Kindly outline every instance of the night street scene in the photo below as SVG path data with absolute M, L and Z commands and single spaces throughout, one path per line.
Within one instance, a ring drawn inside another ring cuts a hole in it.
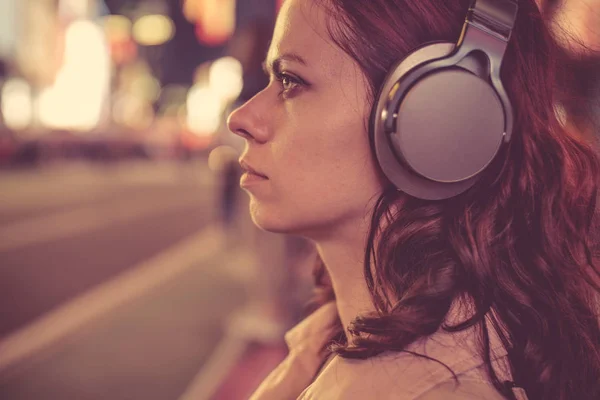
M 282 0 L 0 0 L 0 400 L 245 400 L 288 354 L 285 334 L 303 319 L 314 288 L 315 245 L 301 236 L 274 234 L 258 228 L 249 215 L 248 196 L 239 185 L 243 171 L 238 160 L 245 146 L 244 138 L 232 134 L 227 125 L 227 115 L 261 91 L 270 82 L 263 66 Z M 564 124 L 596 145 L 600 128 L 600 59 L 586 58 L 585 51 L 565 42 L 566 63 L 573 63 L 573 75 L 567 83 L 578 88 L 581 97 L 556 105 Z M 576 21 L 569 29 L 581 33 L 584 10 L 569 7 L 558 13 L 557 21 Z M 600 1 L 583 0 L 598 16 L 586 24 L 600 23 Z M 584 38 L 600 53 L 600 29 Z M 551 13 L 556 2 L 539 0 L 539 6 Z

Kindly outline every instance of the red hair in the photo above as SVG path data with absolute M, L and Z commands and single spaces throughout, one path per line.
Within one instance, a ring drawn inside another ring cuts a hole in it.
M 533 0 L 520 1 L 520 11 L 504 61 L 502 77 L 514 107 L 516 122 L 512 140 L 473 188 L 453 199 L 437 202 L 418 200 L 399 192 L 390 184 L 381 196 L 374 210 L 365 254 L 364 271 L 377 313 L 357 317 L 351 324 L 352 344 L 341 341 L 334 349 L 341 357 L 367 358 L 386 351 L 400 351 L 418 338 L 429 335 L 441 328 L 452 331 L 479 325 L 484 339 L 488 338 L 482 318 L 489 314 L 508 351 L 513 377 L 517 385 L 526 389 L 530 400 L 541 399 L 600 399 L 600 326 L 594 305 L 600 291 L 597 284 L 600 273 L 593 261 L 592 222 L 595 212 L 599 170 L 598 159 L 588 144 L 563 129 L 556 117 L 554 85 L 561 77 L 559 50 Z M 471 0 L 368 0 L 328 0 L 321 3 L 330 12 L 329 29 L 332 40 L 356 61 L 367 78 L 374 97 L 390 67 L 413 48 L 430 41 L 457 41 Z M 457 326 L 444 326 L 444 319 L 454 300 L 468 298 L 476 308 L 477 315 Z M 480 350 L 492 384 L 509 399 L 510 392 L 494 373 L 487 347 Z M 334 296 L 321 263 L 316 274 L 322 302 Z

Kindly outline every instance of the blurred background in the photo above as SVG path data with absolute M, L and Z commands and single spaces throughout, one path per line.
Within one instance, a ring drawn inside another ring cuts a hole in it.
M 0 398 L 10 400 L 187 399 L 244 400 L 287 352 L 282 335 L 300 319 L 311 289 L 312 245 L 299 238 L 268 234 L 255 228 L 247 215 L 247 197 L 239 188 L 238 158 L 244 142 L 227 131 L 224 120 L 230 111 L 267 85 L 261 64 L 266 54 L 280 0 L 0 0 Z M 562 42 L 571 74 L 559 83 L 571 89 L 556 106 L 568 128 L 595 142 L 600 124 L 600 70 L 596 51 L 600 51 L 600 0 L 539 0 L 540 7 L 553 21 L 553 29 Z

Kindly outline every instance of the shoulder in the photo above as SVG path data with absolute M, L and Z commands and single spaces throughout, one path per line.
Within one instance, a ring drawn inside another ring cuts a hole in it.
M 419 396 L 414 400 L 504 400 L 504 398 L 490 382 L 481 380 L 471 379 L 461 379 L 458 384 L 454 381 L 446 381 L 438 385 Z
M 483 368 L 477 367 L 469 371 L 457 374 L 457 379 L 443 366 L 433 361 L 407 353 L 380 356 L 365 360 L 349 360 L 336 357 L 299 399 L 361 400 L 366 398 L 378 400 L 504 400 L 490 381 L 487 380 Z
M 495 388 L 487 377 L 483 360 L 478 351 L 479 336 L 476 328 L 472 327 L 463 331 L 450 333 L 442 330 L 416 341 L 400 352 L 388 352 L 366 359 L 350 359 L 336 356 L 325 366 L 299 398 L 303 400 L 314 399 L 347 400 L 360 399 L 405 400 L 450 399 L 455 398 L 470 399 L 466 393 L 470 391 L 475 393 L 475 398 L 495 400 L 499 398 Z M 325 318 L 317 312 L 287 336 L 291 348 L 305 348 L 307 343 L 314 343 L 314 336 L 322 336 L 324 321 L 330 321 L 328 308 L 321 310 Z M 492 365 L 500 379 L 510 379 L 510 372 L 506 350 L 492 328 L 488 326 L 490 335 L 490 345 Z M 455 385 L 455 375 L 460 385 Z
M 411 344 L 404 352 L 389 352 L 364 360 L 345 359 L 338 356 L 333 359 L 321 373 L 300 399 L 342 399 L 347 400 L 368 398 L 373 399 L 392 400 L 475 399 L 502 399 L 487 377 L 483 361 L 477 350 L 473 331 L 458 333 L 437 333 Z M 507 361 L 506 352 L 492 343 L 492 364 L 502 378 Z M 456 385 L 455 375 L 458 381 Z

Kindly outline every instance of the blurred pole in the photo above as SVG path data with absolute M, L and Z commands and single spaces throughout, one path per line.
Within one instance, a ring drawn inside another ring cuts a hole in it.
M 237 160 L 233 159 L 226 162 L 223 168 L 222 175 L 222 196 L 221 200 L 222 206 L 222 217 L 227 230 L 230 231 L 235 219 L 235 215 L 236 207 L 240 190 L 239 188 L 240 170 Z

